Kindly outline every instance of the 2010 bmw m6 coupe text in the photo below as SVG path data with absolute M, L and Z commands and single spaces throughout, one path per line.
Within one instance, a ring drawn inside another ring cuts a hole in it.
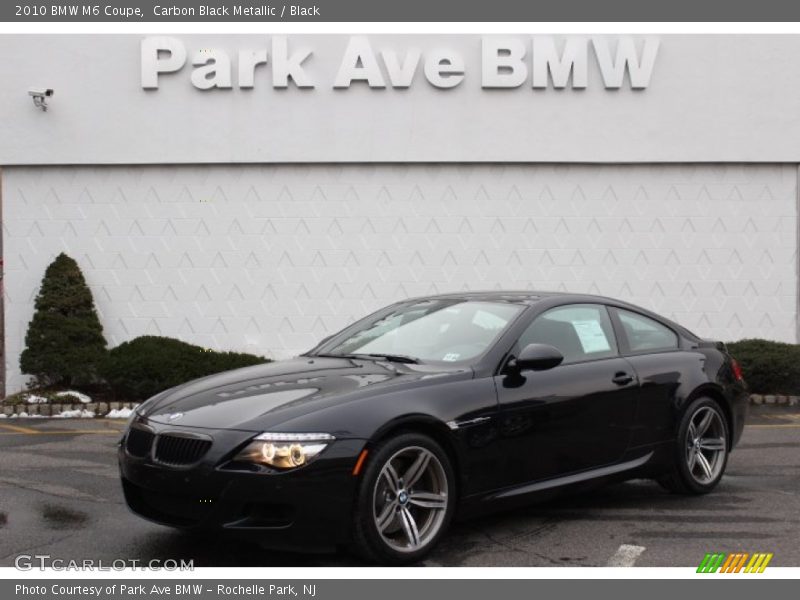
M 455 516 L 495 509 L 605 482 L 644 477 L 657 479 L 669 491 L 697 495 L 711 491 L 722 478 L 729 453 L 742 434 L 747 404 L 741 370 L 721 342 L 703 340 L 676 323 L 630 304 L 597 296 L 526 292 L 496 292 L 445 295 L 399 302 L 362 319 L 298 358 L 240 369 L 203 378 L 160 393 L 140 406 L 120 442 L 119 461 L 125 498 L 131 510 L 147 519 L 179 528 L 226 530 L 250 537 L 265 546 L 299 549 L 350 546 L 372 560 L 393 565 L 417 561 L 433 548 Z

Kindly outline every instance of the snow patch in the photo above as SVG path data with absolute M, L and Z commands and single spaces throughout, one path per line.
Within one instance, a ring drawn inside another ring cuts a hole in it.
M 76 391 L 70 390 L 59 392 L 55 394 L 58 397 L 72 396 L 78 399 L 81 403 L 86 404 L 91 403 L 92 401 L 91 397 L 83 393 Z
M 34 394 L 30 394 L 25 397 L 25 402 L 28 404 L 39 404 L 48 403 L 48 398 Z
M 106 418 L 117 419 L 127 419 L 133 414 L 133 410 L 128 408 L 123 408 L 119 409 L 113 409 L 108 412 L 105 416 Z
M 8 418 L 7 417 L 7 415 L 3 413 L 0 413 L 0 419 Z
M 96 413 L 83 409 L 77 409 L 75 410 L 69 410 L 63 411 L 57 415 L 53 415 L 54 418 L 94 418 Z

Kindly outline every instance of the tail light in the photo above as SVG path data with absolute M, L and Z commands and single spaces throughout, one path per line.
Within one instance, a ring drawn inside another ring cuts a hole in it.
M 743 376 L 743 372 L 741 366 L 737 360 L 732 358 L 731 361 L 731 366 L 732 370 L 735 380 L 740 382 L 744 380 Z

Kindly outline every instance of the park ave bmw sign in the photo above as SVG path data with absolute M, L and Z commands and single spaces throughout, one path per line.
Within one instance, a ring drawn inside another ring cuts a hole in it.
M 439 89 L 455 88 L 467 81 L 479 81 L 483 89 L 514 89 L 526 87 L 536 89 L 583 89 L 589 87 L 589 67 L 598 69 L 599 77 L 590 79 L 607 89 L 618 89 L 626 85 L 639 90 L 648 88 L 659 49 L 659 40 L 651 37 L 640 39 L 629 37 L 558 37 L 554 36 L 512 37 L 487 36 L 480 39 L 480 65 L 468 65 L 462 51 L 437 45 L 435 50 L 412 44 L 400 51 L 395 47 L 378 47 L 366 36 L 349 36 L 333 73 L 321 74 L 314 67 L 314 48 L 301 44 L 293 44 L 286 36 L 274 36 L 261 48 L 248 48 L 232 52 L 227 49 L 208 47 L 188 47 L 181 39 L 154 35 L 141 41 L 141 88 L 148 90 L 158 90 L 162 78 L 186 74 L 195 88 L 202 90 L 239 88 L 251 89 L 257 86 L 312 88 L 324 86 L 347 90 L 355 83 L 374 89 L 407 89 L 420 80 Z M 471 69 L 477 70 L 477 77 L 467 75 Z

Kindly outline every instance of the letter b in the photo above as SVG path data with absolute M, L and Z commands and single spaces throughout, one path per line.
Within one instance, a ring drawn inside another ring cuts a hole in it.
M 521 86 L 528 77 L 528 69 L 524 62 L 526 52 L 523 43 L 512 38 L 491 38 L 482 40 L 482 88 L 512 88 Z

